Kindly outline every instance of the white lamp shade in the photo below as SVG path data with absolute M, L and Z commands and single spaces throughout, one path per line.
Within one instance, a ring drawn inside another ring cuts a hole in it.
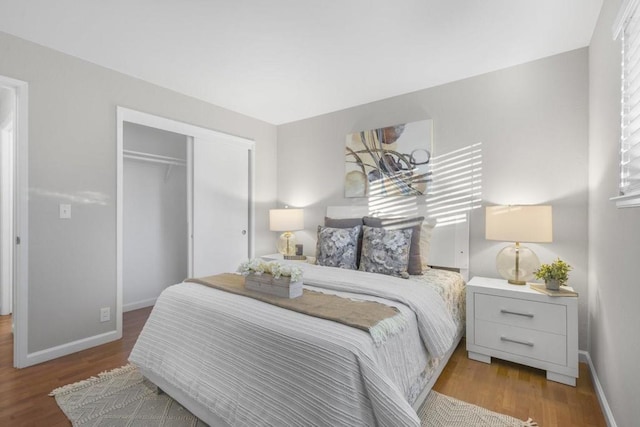
M 270 221 L 270 231 L 292 231 L 304 229 L 304 220 L 303 209 L 271 209 L 269 213 Z
M 522 205 L 520 206 L 494 206 L 486 207 L 486 232 L 485 236 L 487 240 L 493 240 L 509 242 L 520 242 L 543 243 L 552 242 L 552 207 L 548 205 Z

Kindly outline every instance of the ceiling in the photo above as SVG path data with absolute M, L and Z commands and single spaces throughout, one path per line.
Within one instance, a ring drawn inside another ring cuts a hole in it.
M 226 0 L 0 0 L 0 30 L 91 62 L 273 124 L 282 124 L 442 84 L 582 47 L 588 46 L 603 0 Z

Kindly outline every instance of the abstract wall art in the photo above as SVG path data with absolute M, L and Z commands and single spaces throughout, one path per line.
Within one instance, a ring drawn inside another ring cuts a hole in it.
M 417 196 L 426 194 L 428 185 L 431 181 L 431 161 L 433 146 L 433 127 L 432 120 L 418 121 L 353 133 L 346 136 L 345 155 L 345 197 Z

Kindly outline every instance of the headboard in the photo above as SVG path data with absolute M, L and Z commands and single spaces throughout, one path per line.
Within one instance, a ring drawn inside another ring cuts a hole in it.
M 428 260 L 428 264 L 431 266 L 458 270 L 467 282 L 469 278 L 469 216 L 468 213 L 461 216 L 457 221 L 453 221 L 443 225 L 442 223 L 438 224 L 434 219 L 422 214 L 419 216 L 425 216 L 425 220 L 434 226 L 430 242 L 430 248 Z M 368 206 L 357 205 L 359 206 L 328 206 L 326 212 L 326 216 L 333 218 L 354 218 L 368 216 L 379 216 Z

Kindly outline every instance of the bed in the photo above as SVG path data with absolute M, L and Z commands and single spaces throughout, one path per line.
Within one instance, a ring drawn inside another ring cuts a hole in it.
M 403 324 L 374 339 L 372 333 L 336 322 L 281 308 L 258 300 L 189 282 L 168 287 L 160 296 L 130 356 L 130 361 L 139 367 L 145 377 L 211 426 L 250 426 L 263 425 L 288 426 L 420 426 L 416 411 L 425 398 L 462 336 L 464 324 L 464 257 L 460 253 L 465 244 L 460 237 L 466 234 L 459 223 L 454 231 L 433 229 L 431 253 L 452 252 L 445 266 L 461 270 L 463 274 L 434 268 L 406 279 L 379 274 L 301 263 L 297 264 L 304 272 L 304 289 L 358 301 L 373 301 L 395 309 Z M 453 244 L 447 241 L 441 252 L 436 242 L 447 233 L 461 241 Z M 328 209 L 328 215 L 343 216 L 355 214 L 350 207 L 347 213 Z

